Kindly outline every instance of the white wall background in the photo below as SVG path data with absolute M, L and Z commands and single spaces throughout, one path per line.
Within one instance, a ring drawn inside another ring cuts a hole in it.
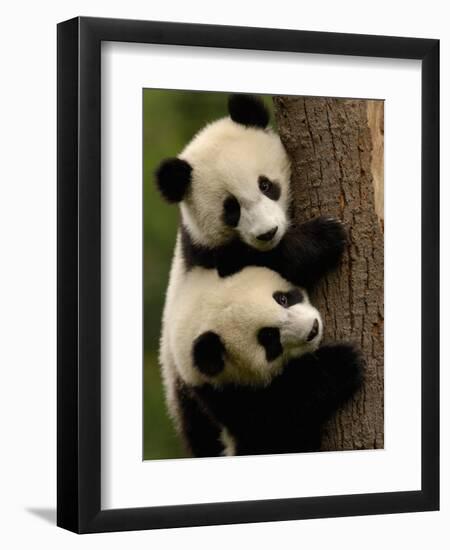
M 100 543 L 116 549 L 129 544 L 136 548 L 220 548 L 255 546 L 262 548 L 328 547 L 377 549 L 399 545 L 403 547 L 443 549 L 449 545 L 450 495 L 448 467 L 450 456 L 449 412 L 450 306 L 450 291 L 443 286 L 441 293 L 442 377 L 441 381 L 442 423 L 442 512 L 305 521 L 101 535 L 79 537 L 54 527 L 56 451 L 56 257 L 56 22 L 78 15 L 178 21 L 441 38 L 442 183 L 442 281 L 450 280 L 450 222 L 446 211 L 449 205 L 449 120 L 450 77 L 448 19 L 444 1 L 432 0 L 427 2 L 378 0 L 371 3 L 352 0 L 309 2 L 247 2 L 232 0 L 226 2 L 167 0 L 159 2 L 80 0 L 5 3 L 2 13 L 1 45 L 0 128 L 2 159 L 0 166 L 0 247 L 2 261 L 0 271 L 0 363 L 3 375 L 0 387 L 0 544 L 6 548 L 20 548 L 35 545 L 48 548 L 96 548 Z

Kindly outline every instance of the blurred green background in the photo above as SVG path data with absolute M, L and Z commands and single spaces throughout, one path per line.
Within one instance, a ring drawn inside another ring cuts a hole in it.
M 227 115 L 227 93 L 191 92 L 144 89 L 143 94 L 143 119 L 144 249 L 144 350 L 143 396 L 144 410 L 143 460 L 154 459 L 178 458 L 187 456 L 172 425 L 166 409 L 158 359 L 159 340 L 161 328 L 161 318 L 179 217 L 178 207 L 164 202 L 155 187 L 154 174 L 159 163 L 166 157 L 176 156 L 196 133 L 207 123 Z M 262 96 L 268 108 L 272 111 L 273 105 L 271 98 Z

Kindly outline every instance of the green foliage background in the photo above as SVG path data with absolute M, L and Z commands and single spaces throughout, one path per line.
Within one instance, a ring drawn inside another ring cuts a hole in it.
M 194 135 L 206 124 L 227 114 L 226 109 L 228 94 L 220 93 L 173 91 L 145 89 L 143 93 L 143 134 L 144 262 L 144 353 L 143 394 L 144 409 L 143 460 L 152 459 L 178 458 L 187 456 L 169 419 L 166 408 L 158 361 L 158 353 L 162 311 L 179 218 L 178 208 L 164 202 L 156 190 L 154 178 L 155 170 L 162 159 L 177 155 Z M 272 109 L 272 98 L 264 98 L 267 106 Z

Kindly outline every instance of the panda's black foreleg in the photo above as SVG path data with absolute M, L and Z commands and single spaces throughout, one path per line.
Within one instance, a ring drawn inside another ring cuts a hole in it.
M 320 449 L 321 426 L 341 406 L 350 399 L 360 386 L 363 378 L 364 361 L 360 352 L 354 347 L 348 344 L 323 345 L 315 352 L 289 361 L 282 374 L 276 377 L 268 386 L 259 389 L 241 386 L 228 385 L 217 389 L 208 384 L 192 388 L 199 400 L 221 425 L 226 427 L 236 441 L 236 454 L 243 455 L 294 452 L 312 452 Z
M 301 405 L 302 401 L 297 392 L 293 391 L 290 378 L 285 380 L 282 374 L 269 386 L 257 388 L 229 385 L 217 389 L 207 384 L 194 389 L 199 398 L 217 419 L 227 430 L 234 440 L 234 454 L 239 455 L 274 454 L 300 452 L 318 450 L 320 446 L 320 426 L 304 414 L 304 409 Z
M 236 454 L 256 454 L 274 452 L 270 434 L 277 434 L 280 424 L 277 420 L 279 412 L 269 398 L 271 392 L 264 388 L 259 389 L 243 386 L 237 386 L 229 384 L 217 389 L 208 383 L 193 389 L 198 398 L 211 413 L 218 422 L 224 427 L 234 439 Z
M 190 454 L 195 457 L 209 457 L 220 456 L 223 454 L 224 448 L 220 440 L 221 428 L 199 401 L 193 393 L 191 389 L 180 381 L 177 386 L 177 398 L 180 417 L 180 426 L 185 446 Z
M 347 242 L 346 232 L 341 222 L 333 218 L 318 217 L 299 225 L 291 225 L 278 247 L 275 256 L 279 264 L 273 267 L 288 280 L 298 285 L 310 288 L 321 278 L 338 266 Z
M 217 388 L 209 384 L 205 384 L 193 388 L 193 391 L 205 410 L 209 411 L 218 424 L 234 431 L 242 425 L 248 422 L 249 417 L 258 407 L 258 398 L 261 399 L 264 394 L 264 390 L 254 390 L 244 386 L 237 386 L 230 384 Z
M 310 288 L 322 277 L 337 267 L 344 251 L 347 240 L 345 229 L 339 221 L 333 218 L 319 217 L 299 225 L 293 224 L 289 228 L 278 245 L 270 251 L 261 252 L 236 239 L 225 245 L 214 250 L 214 258 L 213 262 L 216 266 L 220 277 L 225 277 L 235 274 L 248 265 L 267 267 L 277 272 L 286 279 L 294 284 Z M 203 265 L 201 254 L 197 251 L 196 261 Z M 207 256 L 212 257 L 211 250 Z

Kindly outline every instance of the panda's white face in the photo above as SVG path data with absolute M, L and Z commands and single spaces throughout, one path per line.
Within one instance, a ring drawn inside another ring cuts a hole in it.
M 226 117 L 206 126 L 190 143 L 178 157 L 192 166 L 191 183 L 181 205 L 183 222 L 196 243 L 211 247 L 223 245 L 236 236 L 252 247 L 264 251 L 275 247 L 284 235 L 288 226 L 288 212 L 290 201 L 290 165 L 287 155 L 278 135 L 271 130 L 243 126 Z
M 251 267 L 234 276 L 235 281 L 230 284 L 228 293 L 229 305 L 220 317 L 218 331 L 225 345 L 225 377 L 232 380 L 252 384 L 269 383 L 275 375 L 279 374 L 288 359 L 312 352 L 319 346 L 322 337 L 323 325 L 320 313 L 310 302 L 307 292 L 288 283 L 276 273 L 267 269 Z
M 204 365 L 195 365 L 195 352 L 193 356 L 193 378 L 186 372 L 190 383 L 200 383 L 205 380 L 218 385 L 231 382 L 252 385 L 265 385 L 281 372 L 287 360 L 316 350 L 321 341 L 323 326 L 320 314 L 310 302 L 305 290 L 294 287 L 273 271 L 259 267 L 247 267 L 235 275 L 208 283 L 208 273 L 203 270 L 205 278 L 201 280 L 198 275 L 191 280 L 203 287 L 202 300 L 195 299 L 196 315 L 186 311 L 184 326 L 189 318 L 189 350 L 206 335 L 204 345 L 206 356 L 197 356 L 205 361 Z M 212 361 L 221 356 L 221 369 L 210 369 L 210 356 Z M 188 353 L 184 348 L 180 350 L 180 359 Z M 204 377 L 195 372 L 199 367 Z M 198 326 L 194 326 L 198 317 Z

